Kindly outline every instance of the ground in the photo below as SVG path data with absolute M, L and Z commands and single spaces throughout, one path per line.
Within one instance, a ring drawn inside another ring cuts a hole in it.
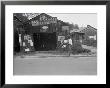
M 82 47 L 86 49 L 91 50 L 91 53 L 96 55 L 97 53 L 97 48 L 92 46 L 82 45 Z
M 97 73 L 97 61 L 96 57 L 92 56 L 84 57 L 86 56 L 69 56 L 71 57 L 65 56 L 58 56 L 54 57 L 54 56 L 52 57 L 44 55 L 46 56 L 40 56 L 37 54 L 38 55 L 31 56 L 27 56 L 23 57 L 19 56 L 14 57 L 14 75 L 96 75 Z
M 89 46 L 83 45 L 82 45 L 83 48 L 91 50 L 92 54 L 89 55 L 85 54 L 72 55 L 72 53 L 69 57 L 67 53 L 60 54 L 59 51 L 56 55 L 56 52 L 51 52 L 53 51 L 47 52 L 48 51 L 44 52 L 46 51 L 40 52 L 36 52 L 32 54 L 25 55 L 21 56 L 23 55 L 15 55 L 14 57 L 14 61 L 13 65 L 14 69 L 14 75 L 96 75 L 97 73 L 97 51 L 96 47 Z

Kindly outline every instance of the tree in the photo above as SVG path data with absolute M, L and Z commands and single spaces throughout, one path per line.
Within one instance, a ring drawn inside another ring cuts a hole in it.
M 22 23 L 28 21 L 28 18 L 25 16 L 23 16 L 23 13 L 14 13 L 14 17 L 15 15 Z
M 40 14 L 38 13 L 14 13 L 14 17 L 15 15 L 19 20 L 23 22 L 23 23 L 37 16 L 38 15 Z
M 74 24 L 72 23 L 73 24 L 69 24 L 70 30 L 73 30 L 74 28 Z
M 74 29 L 79 29 L 79 28 L 78 24 L 75 24 L 74 27 Z
M 69 27 L 70 30 L 79 29 L 79 28 L 78 24 L 75 24 L 71 23 L 73 24 L 68 23 Z

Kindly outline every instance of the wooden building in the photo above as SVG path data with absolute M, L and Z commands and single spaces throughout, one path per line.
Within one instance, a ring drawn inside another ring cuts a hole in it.
M 19 36 L 19 39 L 21 39 L 21 45 L 19 41 L 20 47 L 20 51 L 26 51 L 24 50 L 31 51 L 48 51 L 61 50 L 58 48 L 62 48 L 58 46 L 61 46 L 63 40 L 68 38 L 68 36 L 72 36 L 71 37 L 73 41 L 73 45 L 74 43 L 74 42 L 82 40 L 83 38 L 84 33 L 80 32 L 79 32 L 78 28 L 75 32 L 74 29 L 72 33 L 70 30 L 70 26 L 69 23 L 67 23 L 57 19 L 57 17 L 53 17 L 44 13 L 42 13 L 37 16 L 27 21 L 22 23 L 20 20 L 15 17 L 18 20 L 14 20 L 14 25 L 15 29 L 18 29 L 18 32 L 17 32 Z M 19 23 L 16 22 L 21 22 Z
M 97 29 L 89 25 L 86 25 L 88 26 L 84 28 L 80 31 L 85 33 L 83 43 L 84 44 L 91 46 L 95 46 L 96 48 L 97 44 Z
M 31 35 L 34 43 L 34 49 L 37 51 L 42 51 L 55 50 L 59 45 L 61 40 L 64 39 L 65 39 L 65 38 L 69 33 L 69 25 L 66 23 L 62 21 L 57 19 L 57 17 L 52 17 L 44 13 L 43 13 L 39 15 L 26 22 L 25 23 L 25 29 L 27 34 Z

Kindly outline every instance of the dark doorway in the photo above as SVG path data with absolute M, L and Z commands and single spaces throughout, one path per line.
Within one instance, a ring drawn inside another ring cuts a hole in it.
M 56 33 L 35 33 L 33 34 L 34 42 L 34 46 L 36 51 L 42 51 L 55 50 L 57 45 Z
M 20 45 L 19 40 L 19 36 L 16 30 L 14 33 L 14 52 L 20 52 Z

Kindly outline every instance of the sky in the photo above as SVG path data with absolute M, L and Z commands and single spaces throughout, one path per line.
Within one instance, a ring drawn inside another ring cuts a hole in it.
M 64 13 L 66 14 L 62 13 L 64 14 L 59 13 L 61 14 L 57 13 L 59 14 L 55 13 L 55 14 L 52 13 L 48 14 L 50 13 L 46 13 L 51 16 L 56 17 L 60 20 L 64 21 L 65 22 L 73 23 L 74 24 L 78 24 L 79 27 L 86 27 L 87 25 L 91 25 L 92 27 L 97 28 L 97 14 L 95 13 L 83 13 L 85 14 L 81 13 L 76 13 L 74 14 L 70 13 L 68 14 Z

